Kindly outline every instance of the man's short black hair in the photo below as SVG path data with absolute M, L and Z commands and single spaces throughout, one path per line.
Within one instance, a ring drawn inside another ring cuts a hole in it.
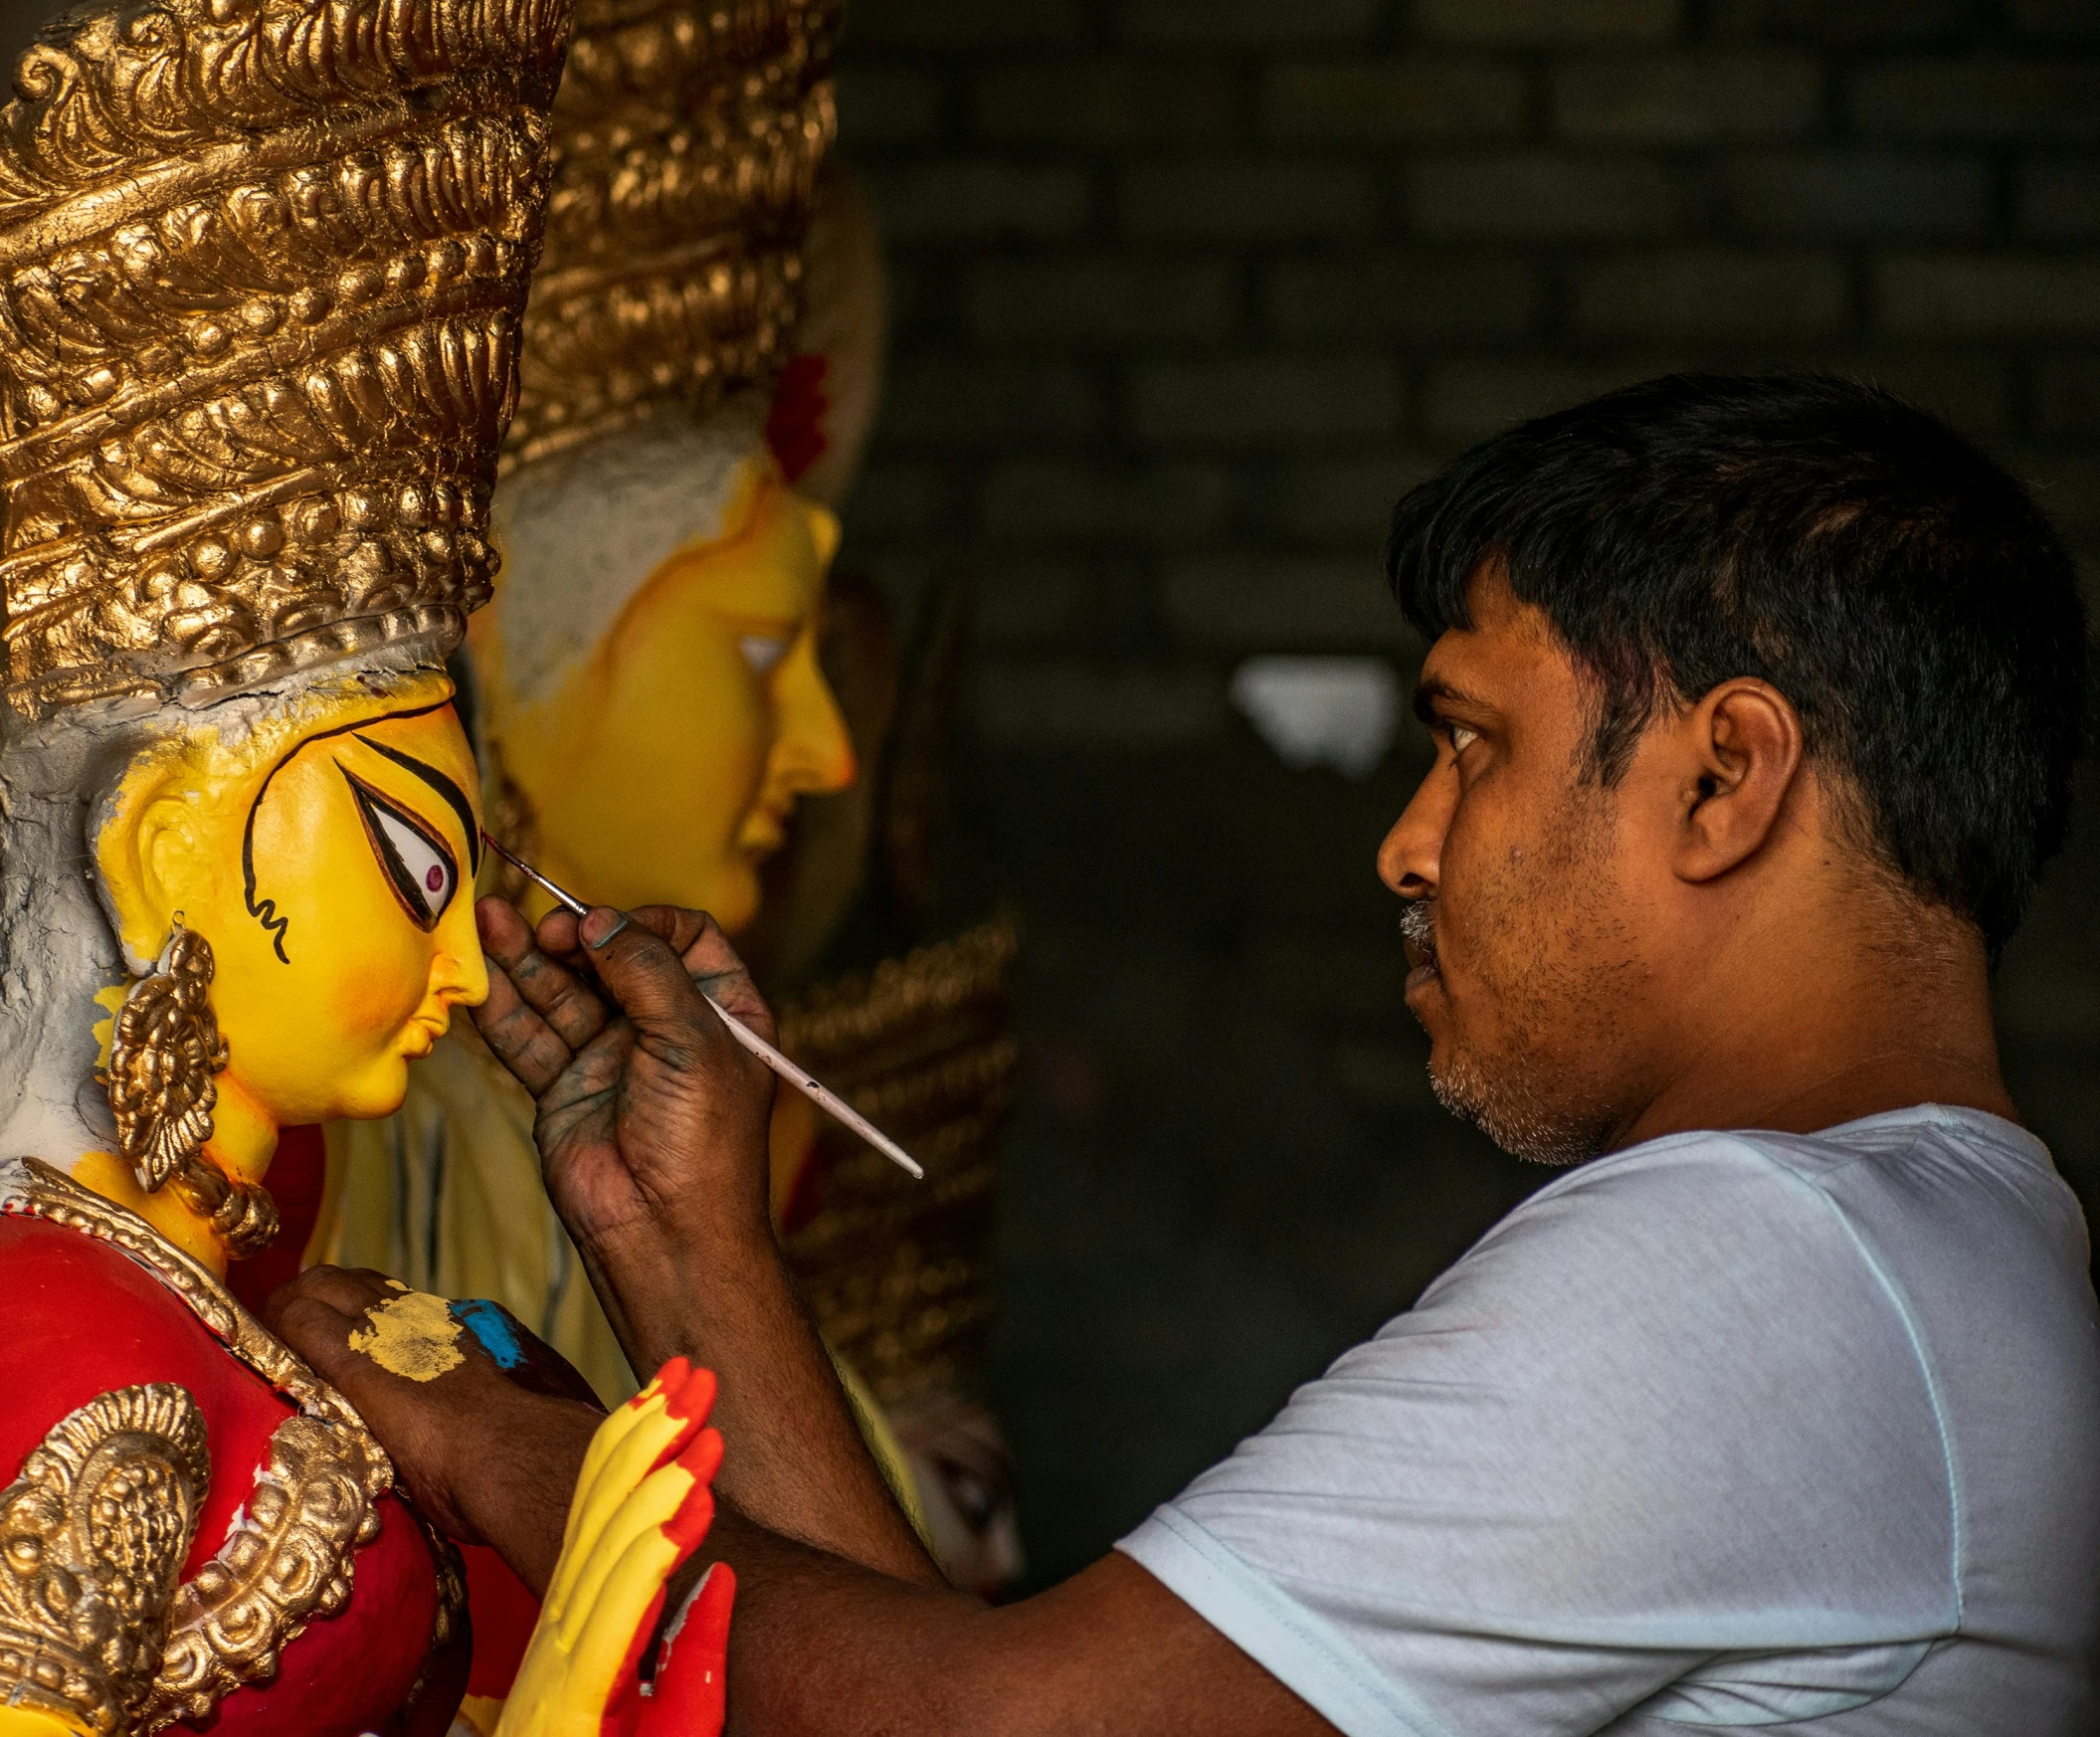
M 1542 610 L 1597 692 L 1590 772 L 1608 786 L 1623 775 L 1639 736 L 1661 705 L 1688 703 L 1738 675 L 1767 679 L 1797 706 L 1809 754 L 1841 777 L 1861 840 L 1920 894 L 1975 921 L 1994 959 L 2019 922 L 2042 865 L 2061 847 L 2086 717 L 2087 628 L 2073 562 L 2022 484 L 1936 418 L 1868 385 L 1824 376 L 1675 376 L 1649 381 L 1520 426 L 1477 447 L 1400 501 L 1388 550 L 1389 573 L 1406 616 L 1429 637 L 1469 625 L 1468 594 L 1484 563 L 1500 564 L 1517 599 Z

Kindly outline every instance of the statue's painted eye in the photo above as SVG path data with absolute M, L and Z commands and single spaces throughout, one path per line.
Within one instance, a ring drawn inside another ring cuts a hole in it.
M 759 634 L 745 634 L 738 637 L 739 649 L 747 664 L 756 675 L 763 676 L 769 674 L 786 654 L 792 642 L 787 637 Z
M 457 864 L 446 844 L 417 817 L 339 765 L 355 799 L 369 841 L 392 889 L 413 922 L 426 931 L 434 928 L 451 902 L 460 881 Z

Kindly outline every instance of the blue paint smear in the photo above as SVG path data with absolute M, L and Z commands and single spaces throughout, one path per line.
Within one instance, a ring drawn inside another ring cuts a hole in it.
M 502 1369 L 513 1370 L 526 1361 L 526 1352 L 514 1323 L 498 1304 L 488 1299 L 470 1299 L 452 1303 L 450 1311 L 455 1319 L 467 1327 Z

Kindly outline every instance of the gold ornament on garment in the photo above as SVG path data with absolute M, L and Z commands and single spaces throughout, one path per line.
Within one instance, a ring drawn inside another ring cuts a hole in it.
M 279 1425 L 225 1540 L 193 1578 L 177 1586 L 209 1479 L 202 1419 L 184 1388 L 164 1384 L 110 1391 L 58 1423 L 0 1500 L 0 1703 L 54 1711 L 72 1727 L 118 1737 L 148 1737 L 178 1720 L 207 1721 L 231 1692 L 275 1677 L 285 1649 L 311 1622 L 341 1611 L 353 1593 L 356 1552 L 382 1529 L 377 1503 L 393 1486 L 392 1465 L 353 1408 L 243 1309 L 218 1278 L 127 1212 L 36 1159 L 0 1161 L 0 1210 L 60 1225 L 111 1245 L 165 1285 L 236 1360 L 300 1409 Z M 439 1579 L 431 1650 L 448 1645 L 464 1623 L 465 1593 L 457 1555 L 425 1524 Z M 150 1516 L 130 1496 L 145 1490 Z
M 229 1179 L 203 1153 L 213 1133 L 217 1088 L 213 1075 L 227 1067 L 229 1053 L 208 998 L 215 967 L 209 941 L 179 921 L 153 972 L 133 985 L 117 1015 L 109 1058 L 107 1088 L 116 1123 L 119 1152 L 149 1194 L 166 1186 L 209 1223 L 236 1258 L 259 1252 L 276 1239 L 279 1221 L 274 1201 L 262 1186 Z
M 99 1733 L 132 1733 L 160 1668 L 168 1615 L 211 1475 L 204 1419 L 185 1388 L 157 1383 L 105 1392 L 61 1420 L 24 1461 L 20 1477 L 0 1494 L 0 1691 L 7 1705 L 49 1714 L 68 1728 Z

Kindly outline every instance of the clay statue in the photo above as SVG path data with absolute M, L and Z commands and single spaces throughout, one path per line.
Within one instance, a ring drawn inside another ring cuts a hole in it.
M 0 1561 L 0 1733 L 151 1733 L 173 1722 L 300 1737 L 446 1731 L 466 1680 L 459 1560 L 395 1491 L 390 1463 L 352 1409 L 232 1299 L 227 1268 L 276 1235 L 268 1174 L 282 1127 L 395 1110 L 415 1060 L 487 988 L 470 897 L 480 860 L 476 765 L 444 664 L 491 584 L 488 507 L 547 184 L 546 122 L 570 22 L 562 0 L 164 0 L 150 11 L 104 4 L 68 14 L 24 57 L 0 124 L 0 433 L 6 661 L 0 719 L 1 1023 L 0 1262 L 9 1302 L 0 1444 L 9 1544 Z

